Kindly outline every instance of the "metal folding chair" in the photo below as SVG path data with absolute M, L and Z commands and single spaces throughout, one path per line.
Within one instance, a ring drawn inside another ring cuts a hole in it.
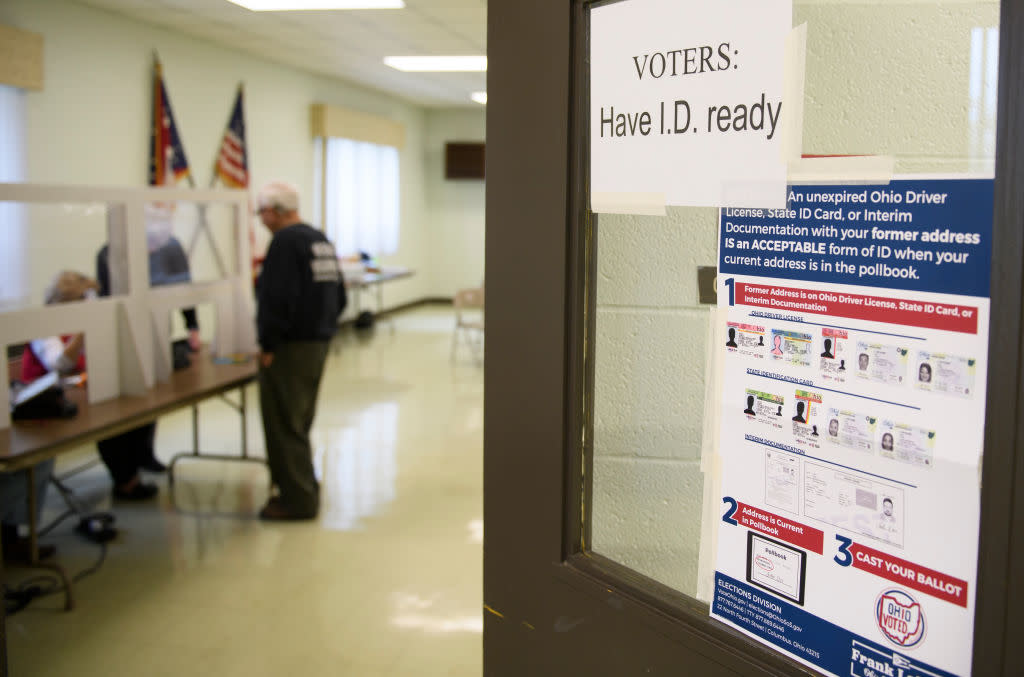
M 461 333 L 464 342 L 469 346 L 477 363 L 483 364 L 484 318 L 484 288 L 469 288 L 456 291 L 453 301 L 453 305 L 455 313 L 455 324 L 452 343 L 451 359 L 454 363 Z

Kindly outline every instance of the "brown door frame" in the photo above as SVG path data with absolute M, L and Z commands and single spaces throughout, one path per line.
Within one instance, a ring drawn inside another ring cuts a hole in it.
M 984 457 L 982 472 L 981 521 L 973 671 L 978 675 L 1024 675 L 1024 649 L 1018 639 L 1024 635 L 1024 539 L 1013 537 L 1024 533 L 1024 397 L 1022 367 L 1024 363 L 1024 337 L 1022 333 L 1024 268 L 1024 40 L 1024 4 L 1014 0 L 1004 0 L 1001 5 L 997 120 L 990 333 Z
M 588 401 L 593 377 L 583 349 L 594 328 L 582 325 L 592 274 L 586 249 L 596 245 L 585 204 L 586 137 L 583 83 L 587 66 L 583 0 L 490 0 L 488 7 L 487 325 L 485 396 L 484 662 L 486 675 L 741 675 L 808 674 L 808 669 L 708 618 L 704 606 L 586 550 L 589 477 Z M 974 675 L 1024 675 L 1024 653 L 1014 640 L 1024 632 L 1024 580 L 1011 574 L 1024 572 L 1024 540 L 1012 537 L 1024 528 L 1024 501 L 1015 501 L 1017 487 L 1024 487 L 1024 407 L 1022 335 L 1024 264 L 1024 41 L 1006 38 L 1024 35 L 1024 3 L 1002 2 L 990 348 L 990 360 Z

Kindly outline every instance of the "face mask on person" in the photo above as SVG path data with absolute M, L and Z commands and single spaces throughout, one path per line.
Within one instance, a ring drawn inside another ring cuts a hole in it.
M 173 217 L 170 210 L 148 205 L 145 212 L 146 222 L 146 229 L 147 247 L 150 253 L 166 245 L 171 237 L 173 229 Z

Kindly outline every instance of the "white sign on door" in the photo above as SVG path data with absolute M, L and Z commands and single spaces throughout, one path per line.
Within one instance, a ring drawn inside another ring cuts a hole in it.
M 785 40 L 792 27 L 792 3 L 788 0 L 733 0 L 727 3 L 669 0 L 629 0 L 591 9 L 591 111 L 590 116 L 592 207 L 596 211 L 641 211 L 647 201 L 676 206 L 782 207 L 784 203 L 786 166 L 782 158 L 782 118 L 786 108 L 782 100 Z

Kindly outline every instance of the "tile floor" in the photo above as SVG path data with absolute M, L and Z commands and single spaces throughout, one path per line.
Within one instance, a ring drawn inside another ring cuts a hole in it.
M 481 675 L 483 370 L 463 347 L 450 362 L 452 314 L 448 307 L 425 307 L 396 316 L 393 331 L 384 323 L 369 340 L 344 331 L 328 360 L 314 432 L 315 459 L 321 478 L 323 499 L 320 519 L 312 523 L 264 524 L 253 517 L 266 498 L 267 474 L 262 464 L 186 460 L 178 463 L 173 493 L 161 477 L 159 500 L 149 505 L 114 506 L 121 534 L 108 548 L 101 567 L 75 585 L 77 609 L 65 614 L 60 596 L 43 598 L 7 620 L 8 663 L 12 676 L 62 676 L 259 675 L 472 676 Z M 221 402 L 211 400 L 200 407 L 201 445 L 205 450 L 235 453 L 239 447 L 239 416 Z M 43 540 L 57 544 L 59 560 L 72 575 L 95 564 L 101 549 L 76 535 L 69 519 Z M 157 454 L 165 461 L 192 444 L 188 410 L 160 419 Z M 71 486 L 99 509 L 110 509 L 106 470 L 98 465 L 70 480 Z M 251 451 L 263 455 L 256 390 L 249 388 L 249 433 Z M 90 449 L 63 457 L 57 471 L 96 456 Z M 57 514 L 61 499 L 50 490 L 46 514 Z M 25 569 L 5 572 L 8 583 L 35 574 Z

